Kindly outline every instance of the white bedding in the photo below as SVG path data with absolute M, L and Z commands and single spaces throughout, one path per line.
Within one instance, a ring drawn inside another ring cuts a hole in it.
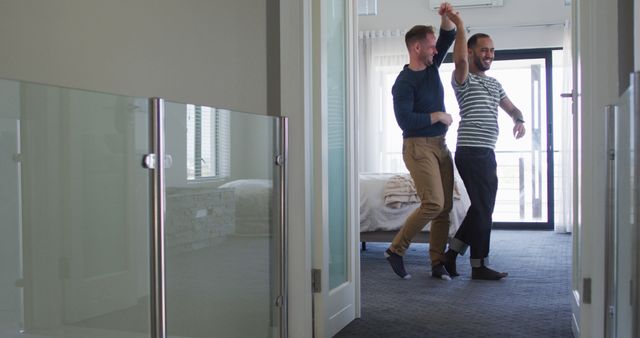
M 384 202 L 384 187 L 387 180 L 393 176 L 399 174 L 393 173 L 361 173 L 360 178 L 360 232 L 383 231 L 390 231 L 400 229 L 408 215 L 418 207 L 419 203 L 408 204 L 396 209 L 386 206 Z M 465 216 L 470 203 L 468 195 L 463 183 L 456 170 L 454 170 L 455 183 L 460 198 L 454 198 L 453 202 L 453 206 L 450 216 L 451 225 L 450 230 L 450 237 L 453 237 Z M 427 224 L 423 230 L 428 232 L 430 224 Z
M 241 235 L 268 235 L 270 230 L 270 226 L 272 202 L 272 181 L 263 179 L 240 179 L 221 185 L 220 188 L 226 188 L 233 189 L 235 198 L 235 233 Z

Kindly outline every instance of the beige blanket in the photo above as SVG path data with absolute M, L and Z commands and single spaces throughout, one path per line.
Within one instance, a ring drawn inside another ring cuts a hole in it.
M 385 205 L 391 208 L 397 209 L 402 207 L 404 205 L 412 203 L 419 203 L 420 199 L 417 194 L 413 180 L 409 174 L 405 174 L 401 175 L 395 175 L 389 178 L 384 187 L 384 197 Z M 460 194 L 457 186 L 457 182 L 454 181 L 454 186 L 453 199 L 460 199 Z

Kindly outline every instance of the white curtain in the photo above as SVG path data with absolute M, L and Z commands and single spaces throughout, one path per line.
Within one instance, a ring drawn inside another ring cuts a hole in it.
M 359 147 L 359 167 L 361 172 L 407 172 L 401 155 L 402 145 L 402 133 L 395 120 L 392 102 L 391 87 L 397 75 L 408 61 L 408 56 L 404 41 L 404 31 L 398 30 L 394 31 L 359 31 L 359 91 L 358 95 Z
M 555 160 L 559 162 L 556 167 L 559 171 L 557 178 L 555 193 L 560 195 L 555 198 L 555 231 L 561 233 L 572 232 L 573 218 L 573 204 L 572 197 L 573 185 L 572 150 L 573 152 L 572 135 L 573 130 L 571 99 L 557 96 L 553 99 L 560 101 L 560 105 L 554 105 L 561 107 L 555 114 L 560 114 L 560 118 L 555 118 L 554 137 L 558 140 L 555 147 L 558 153 Z M 566 20 L 564 30 L 562 66 L 561 74 L 563 79 L 562 84 L 561 93 L 571 93 L 573 87 L 572 80 L 571 29 L 570 22 Z

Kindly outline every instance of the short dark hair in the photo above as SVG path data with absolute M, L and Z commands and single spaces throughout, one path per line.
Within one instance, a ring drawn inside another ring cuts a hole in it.
M 477 42 L 478 39 L 483 38 L 489 38 L 491 37 L 487 34 L 483 33 L 476 33 L 469 38 L 467 42 L 467 47 L 469 48 L 473 48 L 476 46 Z
M 427 34 L 435 34 L 435 30 L 433 26 L 421 25 L 416 25 L 411 28 L 405 35 L 405 43 L 408 49 L 411 44 L 417 41 L 422 40 L 426 38 Z

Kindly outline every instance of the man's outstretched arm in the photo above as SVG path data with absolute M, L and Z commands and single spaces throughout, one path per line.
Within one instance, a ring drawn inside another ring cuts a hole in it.
M 446 13 L 449 18 L 456 26 L 456 37 L 453 52 L 453 61 L 455 65 L 454 76 L 456 83 L 460 85 L 465 82 L 469 72 L 468 55 L 468 50 L 466 44 L 466 36 L 464 24 L 458 12 L 452 10 Z

